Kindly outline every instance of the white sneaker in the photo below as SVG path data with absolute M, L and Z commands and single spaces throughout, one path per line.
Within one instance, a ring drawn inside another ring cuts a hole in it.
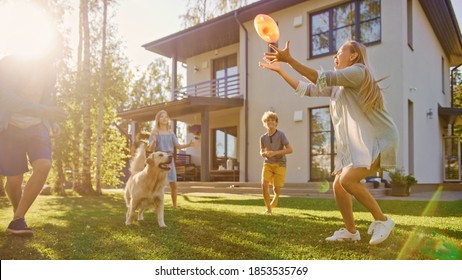
M 386 215 L 387 219 L 386 221 L 374 221 L 370 226 L 368 230 L 368 234 L 372 234 L 371 240 L 370 240 L 369 244 L 374 245 L 378 244 L 382 242 L 387 239 L 393 228 L 395 224 L 393 220 L 387 216 Z
M 334 232 L 334 233 L 332 236 L 325 239 L 327 241 L 358 241 L 362 238 L 360 238 L 360 234 L 358 230 L 357 229 L 355 234 L 351 233 L 347 230 L 348 229 L 342 228 L 339 230 Z

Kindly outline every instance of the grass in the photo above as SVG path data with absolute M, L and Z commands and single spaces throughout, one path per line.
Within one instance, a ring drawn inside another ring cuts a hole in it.
M 140 259 L 163 260 L 346 260 L 443 259 L 462 259 L 462 201 L 444 202 L 409 201 L 379 201 L 383 211 L 393 217 L 397 225 L 388 240 L 376 246 L 369 246 L 367 230 L 372 218 L 362 206 L 355 202 L 354 207 L 357 226 L 362 235 L 362 240 L 355 243 L 328 243 L 323 239 L 342 226 L 341 217 L 333 199 L 295 198 L 282 197 L 272 216 L 263 215 L 263 198 L 256 196 L 224 195 L 179 195 L 180 209 L 173 209 L 167 194 L 166 201 L 165 220 L 168 228 L 163 229 L 158 227 L 155 213 L 149 211 L 145 213 L 145 221 L 137 222 L 132 226 L 124 226 L 126 208 L 121 191 L 107 191 L 102 197 L 58 196 L 40 196 L 29 211 L 27 218 L 29 226 L 34 229 L 34 237 L 17 237 L 0 230 L 0 259 L 38 259 L 129 260 Z M 0 197 L 0 228 L 6 228 L 11 218 L 11 207 L 6 197 Z

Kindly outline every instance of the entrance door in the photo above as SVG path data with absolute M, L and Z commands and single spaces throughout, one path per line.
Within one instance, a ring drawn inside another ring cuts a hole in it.
M 457 182 L 461 181 L 461 164 L 460 160 L 461 156 L 460 145 L 460 136 L 447 136 L 443 138 L 444 142 L 444 161 L 443 165 L 444 171 L 444 182 Z

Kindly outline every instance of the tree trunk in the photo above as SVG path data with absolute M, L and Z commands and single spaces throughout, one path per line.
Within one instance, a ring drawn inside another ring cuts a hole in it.
M 80 186 L 78 186 L 78 192 L 83 195 L 95 193 L 92 187 L 91 174 L 91 139 L 92 135 L 91 124 L 91 83 L 90 46 L 90 32 L 88 12 L 88 0 L 81 0 L 82 21 L 83 35 L 83 56 L 82 73 L 81 86 L 83 101 L 82 107 L 83 123 L 83 141 L 82 176 L 82 181 Z
M 96 174 L 96 190 L 97 194 L 102 194 L 102 151 L 103 137 L 104 115 L 104 109 L 105 89 L 106 69 L 105 65 L 106 53 L 106 39 L 107 17 L 107 0 L 104 0 L 103 3 L 104 7 L 103 16 L 102 41 L 102 46 L 100 67 L 101 67 L 100 73 L 99 90 L 99 95 L 98 106 L 99 104 L 98 112 L 97 135 L 97 151 Z
M 57 179 L 56 180 L 52 186 L 52 192 L 55 194 L 63 196 L 65 195 L 65 185 L 66 181 L 64 173 L 63 164 L 63 152 L 62 137 L 58 136 L 58 137 L 55 142 L 55 146 L 58 146 L 54 149 L 55 165 L 57 175 Z
M 4 176 L 0 176 L 0 197 L 3 196 L 5 196 L 6 195 L 4 187 L 5 182 L 5 178 Z
M 80 169 L 80 163 L 81 153 L 80 147 L 81 139 L 80 134 L 82 130 L 81 123 L 81 114 L 76 115 L 78 116 L 74 116 L 75 120 L 73 124 L 73 132 L 74 138 L 72 144 L 72 150 L 74 155 L 72 159 L 72 189 L 78 192 L 82 181 L 80 177 L 81 172 Z M 75 91 L 81 96 L 82 65 L 83 39 L 83 4 L 83 0 L 80 1 L 79 18 L 79 38 L 77 52 L 77 69 L 76 78 L 77 82 Z M 76 103 L 80 101 L 79 95 L 76 99 Z

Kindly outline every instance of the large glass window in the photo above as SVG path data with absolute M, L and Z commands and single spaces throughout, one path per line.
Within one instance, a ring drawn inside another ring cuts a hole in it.
M 310 57 L 314 57 L 329 54 L 334 54 L 345 41 L 352 39 L 367 45 L 380 42 L 381 38 L 381 23 L 380 0 L 355 0 L 323 11 L 311 14 L 310 16 L 311 36 Z
M 328 107 L 324 107 L 320 108 L 315 108 L 310 110 L 310 146 L 311 155 L 310 176 L 312 181 L 316 181 L 329 179 L 333 176 L 331 174 L 335 167 L 335 155 L 336 155 L 334 139 L 334 133 L 331 121 Z
M 226 168 L 226 163 L 227 159 L 232 159 L 237 163 L 237 127 L 228 127 L 226 128 L 221 128 L 213 129 L 213 140 L 214 146 L 213 158 L 212 162 L 213 168 L 211 169 L 218 169 L 220 165 Z

